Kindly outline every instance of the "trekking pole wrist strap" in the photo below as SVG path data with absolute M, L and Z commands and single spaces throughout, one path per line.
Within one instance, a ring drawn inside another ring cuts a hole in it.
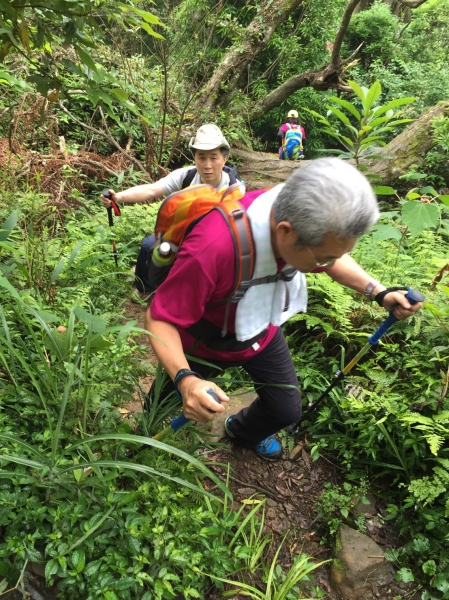
M 394 286 L 382 291 L 377 294 L 374 299 L 379 305 L 379 306 L 383 307 L 383 302 L 386 295 L 392 292 L 399 291 L 407 291 L 409 288 L 402 286 Z
M 184 368 L 178 371 L 173 380 L 173 381 L 178 398 L 182 400 L 182 397 L 179 391 L 178 386 L 179 382 L 184 378 L 188 376 L 194 376 L 198 378 L 203 380 L 204 378 L 199 374 L 189 369 Z

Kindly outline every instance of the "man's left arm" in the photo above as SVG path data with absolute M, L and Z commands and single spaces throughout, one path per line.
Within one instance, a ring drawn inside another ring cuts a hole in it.
M 331 266 L 324 269 L 327 274 L 337 282 L 358 292 L 365 293 L 368 287 L 369 292 L 372 283 L 376 284 L 370 291 L 369 299 L 373 300 L 378 293 L 387 289 L 383 284 L 377 283 L 350 255 L 344 255 Z M 383 306 L 386 310 L 392 311 L 397 318 L 401 320 L 405 319 L 411 316 L 423 306 L 420 302 L 412 306 L 405 297 L 407 291 L 395 291 L 389 293 L 384 297 Z

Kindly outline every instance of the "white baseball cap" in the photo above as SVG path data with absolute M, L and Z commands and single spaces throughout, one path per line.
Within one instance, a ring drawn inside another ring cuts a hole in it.
M 288 113 L 287 117 L 290 118 L 298 118 L 298 112 L 295 110 L 290 110 Z
M 201 150 L 212 150 L 223 147 L 230 150 L 230 146 L 219 127 L 213 124 L 205 124 L 198 129 L 195 137 L 192 137 L 189 144 L 189 148 Z

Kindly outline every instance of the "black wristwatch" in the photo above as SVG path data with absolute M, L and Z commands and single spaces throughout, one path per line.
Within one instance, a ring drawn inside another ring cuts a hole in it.
M 201 375 L 196 372 L 193 371 L 185 368 L 178 371 L 173 380 L 174 386 L 175 386 L 175 390 L 179 399 L 182 400 L 182 396 L 179 391 L 178 389 L 178 385 L 181 380 L 186 377 L 192 375 L 200 379 L 204 379 Z

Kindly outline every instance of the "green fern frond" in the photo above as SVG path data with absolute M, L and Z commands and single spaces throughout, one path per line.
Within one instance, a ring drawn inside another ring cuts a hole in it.
M 387 385 L 391 385 L 397 378 L 397 373 L 390 374 L 380 369 L 372 369 L 367 372 L 369 379 L 377 384 L 381 384 L 383 386 Z
M 427 436 L 425 436 L 425 437 L 431 451 L 435 456 L 437 455 L 439 450 L 443 444 L 444 443 L 444 439 L 443 437 L 436 434 L 431 434 Z
M 432 419 L 421 414 L 416 412 L 411 412 L 400 417 L 400 420 L 411 424 L 415 423 L 419 423 L 425 425 L 432 425 L 435 423 Z
M 449 472 L 448 470 L 437 466 L 433 468 L 435 475 L 439 477 L 441 482 L 446 483 L 444 484 L 449 485 Z
M 433 416 L 433 420 L 436 422 L 440 423 L 441 422 L 445 423 L 449 425 L 449 411 L 445 411 L 438 413 Z

